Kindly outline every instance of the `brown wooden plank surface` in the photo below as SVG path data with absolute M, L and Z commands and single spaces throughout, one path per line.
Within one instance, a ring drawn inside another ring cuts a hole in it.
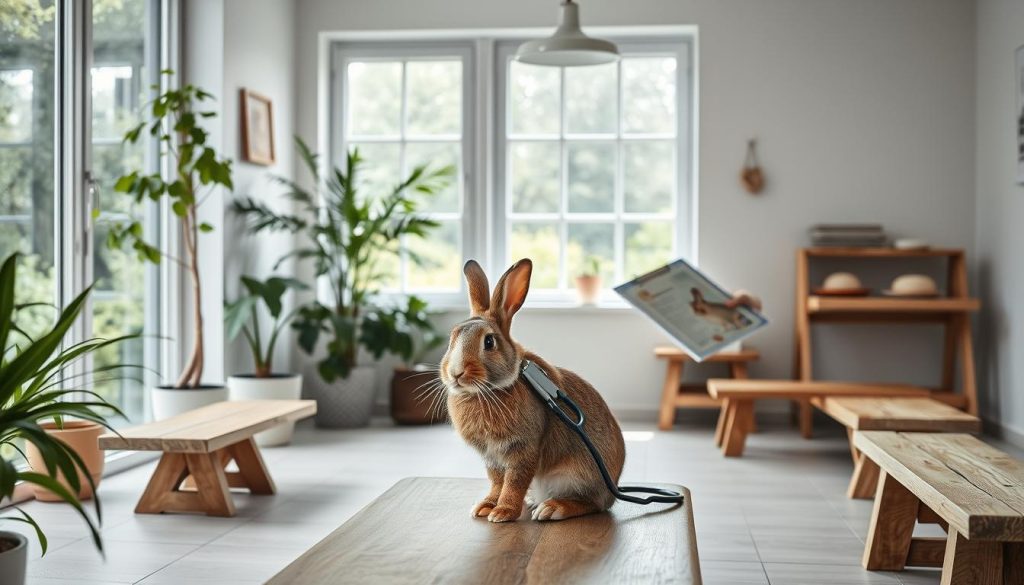
M 969 435 L 946 433 L 901 433 L 882 431 L 860 431 L 855 434 L 855 446 L 914 494 L 927 506 L 949 523 L 949 528 L 971 539 L 1011 541 L 1024 541 L 1024 465 Z
M 884 297 L 835 297 L 810 295 L 807 301 L 807 309 L 809 313 L 841 312 L 866 313 L 943 313 L 972 312 L 980 309 L 980 300 L 973 298 L 906 298 Z
M 408 478 L 398 483 L 269 581 L 273 585 L 293 584 L 378 583 L 485 583 L 497 585 L 508 583 L 657 583 L 701 584 L 689 492 L 683 489 L 687 499 L 683 506 L 615 504 L 610 512 L 543 524 L 529 519 L 528 510 L 520 521 L 499 525 L 470 517 L 469 509 L 487 492 L 488 482 L 478 479 Z
M 851 429 L 858 430 L 877 430 L 969 433 L 981 433 L 981 419 L 932 398 L 916 397 L 827 397 L 815 403 L 818 407 L 834 419 Z
M 929 396 L 929 391 L 923 388 L 901 384 L 880 384 L 825 381 L 767 380 L 759 379 L 726 379 L 717 378 L 708 380 L 708 389 L 710 396 L 718 398 L 741 398 L 760 399 L 783 398 L 805 399 L 821 396 Z
M 871 258 L 898 258 L 958 256 L 964 254 L 962 249 L 931 248 L 911 250 L 904 250 L 888 247 L 813 247 L 803 250 L 807 255 L 815 257 Z
M 701 363 L 716 362 L 748 362 L 758 360 L 760 356 L 759 352 L 753 348 L 745 348 L 738 351 L 722 351 L 705 358 Z M 654 351 L 656 357 L 668 359 L 672 361 L 694 361 L 685 351 L 678 347 L 665 345 L 666 346 L 657 346 Z
M 250 401 L 226 401 L 207 406 L 166 419 L 121 430 L 119 435 L 110 432 L 98 438 L 100 449 L 148 450 L 176 452 L 206 453 L 228 446 L 281 423 L 294 421 L 311 416 L 316 413 L 316 402 L 311 400 L 254 400 Z

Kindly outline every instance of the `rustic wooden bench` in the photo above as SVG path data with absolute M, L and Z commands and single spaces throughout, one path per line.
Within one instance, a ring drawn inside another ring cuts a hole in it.
M 254 434 L 282 423 L 291 422 L 311 416 L 316 413 L 316 402 L 309 400 L 256 400 L 220 402 L 166 419 L 125 429 L 116 434 L 108 433 L 99 438 L 99 448 L 107 450 L 146 450 L 164 452 L 136 508 L 135 513 L 196 512 L 214 516 L 233 516 L 236 510 L 228 488 L 246 488 L 253 494 L 274 494 L 275 487 L 253 438 Z M 239 471 L 233 472 L 225 469 L 233 459 Z
M 681 382 L 685 364 L 694 361 L 686 352 L 676 346 L 657 346 L 654 351 L 657 358 L 666 360 L 667 366 L 659 414 L 659 430 L 668 430 L 672 428 L 677 408 L 720 408 L 721 401 L 708 395 L 706 384 L 685 384 Z M 735 379 L 748 379 L 748 364 L 759 359 L 760 355 L 758 351 L 752 348 L 746 348 L 738 351 L 722 351 L 707 358 L 701 363 L 727 363 L 730 376 Z
M 1024 583 L 1024 464 L 969 435 L 946 433 L 901 433 L 885 431 L 860 431 L 855 434 L 855 445 L 864 455 L 877 463 L 881 469 L 863 560 L 865 569 L 899 571 L 908 566 L 941 566 L 943 585 L 1019 585 Z M 947 536 L 936 538 L 913 537 L 915 522 L 936 523 L 946 528 Z
M 710 396 L 723 400 L 723 406 L 718 421 L 715 437 L 716 445 L 721 446 L 724 456 L 742 456 L 756 401 L 764 399 L 781 399 L 803 401 L 831 396 L 929 396 L 929 390 L 922 388 L 898 384 L 873 384 L 825 381 L 804 382 L 789 380 L 754 380 L 712 379 L 707 382 Z
M 920 397 L 831 397 L 812 399 L 814 405 L 847 428 L 854 470 L 847 492 L 848 497 L 856 499 L 872 499 L 876 491 L 879 468 L 870 458 L 864 458 L 854 444 L 855 431 L 872 430 L 924 432 L 981 433 L 981 422 L 979 418 L 932 398 Z
M 644 506 L 619 503 L 608 512 L 553 522 L 532 521 L 528 509 L 516 523 L 495 524 L 470 516 L 469 510 L 488 490 L 486 479 L 409 478 L 402 480 L 270 580 L 269 585 L 316 585 L 358 583 L 444 583 L 448 584 L 597 583 L 701 584 L 701 578 L 689 491 L 678 486 L 665 486 L 685 493 L 685 503 L 674 506 L 659 504 Z

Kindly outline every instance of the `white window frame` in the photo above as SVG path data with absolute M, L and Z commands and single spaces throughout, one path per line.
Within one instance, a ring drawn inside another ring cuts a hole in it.
M 339 125 L 344 122 L 344 111 L 338 107 L 340 93 L 337 60 L 337 51 L 378 47 L 384 51 L 390 47 L 402 53 L 413 47 L 466 45 L 471 48 L 472 67 L 463 79 L 463 115 L 472 117 L 464 127 L 462 256 L 478 260 L 494 281 L 506 268 L 505 237 L 496 237 L 504 228 L 504 193 L 498 194 L 498 156 L 504 156 L 504 146 L 499 139 L 498 83 L 508 72 L 497 67 L 500 50 L 506 45 L 513 46 L 525 40 L 550 35 L 548 28 L 507 29 L 360 31 L 335 31 L 321 33 L 318 42 L 318 62 L 317 119 L 329 123 L 318 125 L 316 137 L 317 150 L 331 155 L 321 158 L 321 172 L 325 172 L 344 152 Z M 698 117 L 699 99 L 698 32 L 696 27 L 687 25 L 624 27 L 589 27 L 588 33 L 612 40 L 628 50 L 641 46 L 663 54 L 671 50 L 677 52 L 677 187 L 674 234 L 675 254 L 697 264 Z M 531 292 L 530 306 L 537 308 L 576 308 L 578 304 L 572 290 Z M 435 310 L 460 309 L 466 306 L 465 285 L 460 273 L 458 293 L 413 293 L 427 300 Z M 620 308 L 626 305 L 610 289 L 603 292 L 599 308 Z M 482 145 L 467 152 L 466 145 Z

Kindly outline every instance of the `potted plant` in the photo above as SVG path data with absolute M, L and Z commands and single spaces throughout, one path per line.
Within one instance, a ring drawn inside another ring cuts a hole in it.
M 396 423 L 413 425 L 444 421 L 446 417 L 436 365 L 422 363 L 423 356 L 442 342 L 443 338 L 437 331 L 429 319 L 426 302 L 416 296 L 409 296 L 405 305 L 371 314 L 363 323 L 363 335 L 367 348 L 376 359 L 387 353 L 396 354 L 404 363 L 394 369 L 391 383 L 390 412 Z
M 301 395 L 302 375 L 293 373 L 276 373 L 273 369 L 274 350 L 281 331 L 292 319 L 297 311 L 284 312 L 283 297 L 290 289 L 301 290 L 308 288 L 304 283 L 294 279 L 273 276 L 262 282 L 248 276 L 242 276 L 241 281 L 247 293 L 225 306 L 226 335 L 231 342 L 241 333 L 246 341 L 254 361 L 254 373 L 231 375 L 228 379 L 229 399 L 234 400 L 270 399 L 274 400 L 299 399 Z M 291 441 L 295 422 L 289 422 L 255 435 L 256 442 L 262 446 L 284 445 Z M 264 341 L 259 318 L 260 308 L 270 319 L 269 334 Z
M 581 304 L 586 305 L 596 305 L 600 295 L 602 283 L 601 278 L 601 259 L 595 256 L 590 256 L 586 259 L 584 268 L 580 274 L 576 276 L 576 288 L 578 297 Z
M 120 177 L 113 189 L 132 197 L 136 203 L 166 200 L 179 224 L 183 257 L 159 248 L 145 241 L 141 222 L 137 221 L 113 226 L 109 233 L 107 243 L 112 248 L 131 247 L 142 261 L 158 263 L 165 259 L 174 263 L 189 275 L 191 286 L 192 350 L 174 385 L 156 387 L 152 394 L 154 418 L 158 420 L 228 398 L 226 388 L 219 385 L 201 385 L 204 362 L 204 344 L 201 283 L 199 266 L 201 235 L 212 231 L 213 227 L 199 218 L 199 208 L 212 192 L 219 187 L 232 188 L 231 161 L 220 157 L 214 148 L 207 144 L 208 133 L 200 126 L 200 119 L 215 117 L 215 112 L 201 110 L 202 103 L 212 99 L 212 95 L 190 84 L 178 89 L 167 90 L 149 103 L 150 119 L 132 128 L 125 134 L 124 141 L 135 143 L 144 132 L 160 141 L 160 158 L 169 161 L 173 174 L 167 181 L 159 172 L 147 175 L 137 170 Z
M 301 206 L 301 215 L 282 214 L 251 198 L 237 200 L 235 210 L 247 218 L 252 231 L 283 230 L 306 235 L 306 243 L 284 255 L 278 263 L 292 257 L 312 262 L 315 275 L 325 283 L 326 296 L 301 305 L 293 326 L 298 332 L 298 344 L 308 354 L 317 356 L 318 380 L 307 380 L 310 393 L 318 402 L 316 424 L 327 427 L 345 427 L 367 425 L 372 410 L 375 388 L 375 369 L 358 363 L 359 348 L 372 349 L 374 342 L 369 340 L 364 323 L 385 322 L 393 310 L 375 304 L 374 297 L 386 275 L 378 267 L 382 259 L 399 254 L 398 243 L 401 238 L 425 236 L 438 223 L 416 213 L 419 202 L 416 196 L 432 196 L 446 186 L 454 171 L 450 166 L 431 171 L 419 166 L 396 185 L 381 193 L 365 194 L 358 179 L 362 160 L 356 149 L 347 155 L 345 169 L 335 168 L 328 178 L 320 177 L 316 155 L 300 140 L 296 140 L 300 156 L 316 185 L 311 191 L 294 181 L 279 179 L 287 188 L 286 196 Z
M 15 288 L 17 255 L 11 255 L 0 267 L 0 499 L 12 499 L 17 485 L 21 482 L 44 490 L 72 506 L 85 521 L 96 547 L 102 552 L 102 543 L 98 528 L 102 518 L 99 498 L 95 497 L 96 517 L 95 522 L 80 503 L 78 495 L 84 493 L 94 494 L 98 477 L 78 451 L 58 436 L 45 430 L 44 423 L 52 423 L 59 427 L 69 425 L 69 418 L 111 429 L 101 409 L 121 414 L 118 409 L 87 389 L 67 387 L 75 378 L 66 375 L 66 368 L 97 350 L 135 336 L 131 335 L 112 339 L 91 339 L 62 348 L 65 335 L 82 312 L 91 287 L 74 299 L 47 330 L 33 338 L 15 321 L 16 313 L 27 306 L 15 303 Z M 0 531 L 0 573 L 4 583 L 20 584 L 24 582 L 28 542 L 20 533 Z M 16 515 L 4 515 L 0 520 L 25 523 L 34 529 L 44 554 L 47 547 L 46 536 L 33 518 L 18 508 L 12 508 Z M 31 468 L 20 464 L 27 458 L 25 446 L 38 453 Z

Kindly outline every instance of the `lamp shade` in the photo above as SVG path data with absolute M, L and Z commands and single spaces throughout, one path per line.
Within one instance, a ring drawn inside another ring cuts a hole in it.
M 566 0 L 561 4 L 558 28 L 550 37 L 526 42 L 518 48 L 515 57 L 520 62 L 537 65 L 552 66 L 582 66 L 603 64 L 617 61 L 620 57 L 616 45 L 611 42 L 587 36 L 580 28 L 578 6 L 571 0 Z

